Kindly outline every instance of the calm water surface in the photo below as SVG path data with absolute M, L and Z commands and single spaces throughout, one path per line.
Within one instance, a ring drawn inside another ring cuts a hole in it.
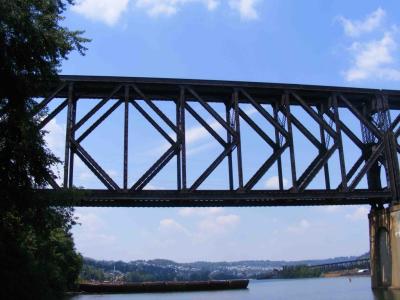
M 117 294 L 95 295 L 84 295 L 76 296 L 70 299 L 77 300 L 89 300 L 100 299 L 123 300 L 159 300 L 163 299 L 190 300 L 256 300 L 337 300 L 400 300 L 400 291 L 390 291 L 382 293 L 373 293 L 370 286 L 370 277 L 353 277 L 350 283 L 347 277 L 341 277 L 337 278 L 298 279 L 292 280 L 270 280 L 250 281 L 248 290 L 200 292 L 133 294 Z

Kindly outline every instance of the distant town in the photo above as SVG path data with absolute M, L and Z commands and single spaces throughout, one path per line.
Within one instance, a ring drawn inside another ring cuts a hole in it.
M 338 257 L 328 259 L 316 260 L 289 261 L 254 260 L 230 262 L 208 262 L 202 261 L 190 263 L 178 263 L 171 260 L 162 259 L 146 260 L 138 260 L 129 262 L 96 260 L 89 258 L 84 258 L 84 264 L 80 276 L 81 281 L 106 282 L 135 282 L 158 281 L 185 281 L 208 280 L 245 279 L 299 278 L 310 277 L 318 277 L 324 274 L 324 271 L 326 276 L 334 276 L 364 274 L 368 274 L 369 270 L 364 269 L 362 265 L 342 267 L 335 264 L 340 263 L 364 260 L 370 257 L 368 252 L 360 256 Z M 329 265 L 334 266 L 327 270 L 317 266 Z

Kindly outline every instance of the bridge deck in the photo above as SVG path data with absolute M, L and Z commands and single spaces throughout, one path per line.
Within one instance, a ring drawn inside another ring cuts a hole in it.
M 251 94 L 254 99 L 260 103 L 265 104 L 275 103 L 276 97 L 280 97 L 285 91 L 296 91 L 299 95 L 304 97 L 306 102 L 314 104 L 322 103 L 333 93 L 340 93 L 345 94 L 348 99 L 356 104 L 366 99 L 366 97 L 373 97 L 377 94 L 386 95 L 391 109 L 400 109 L 400 90 L 377 89 L 315 85 L 295 84 L 252 82 L 215 80 L 183 79 L 157 78 L 135 77 L 103 76 L 66 75 L 59 76 L 62 82 L 74 82 L 74 94 L 80 98 L 93 99 L 98 99 L 108 97 L 112 89 L 118 84 L 137 84 L 145 95 L 151 98 L 158 100 L 166 100 L 177 99 L 179 95 L 178 91 L 181 86 L 193 86 L 202 98 L 210 102 L 225 102 L 231 97 L 233 88 L 245 88 L 247 92 Z M 68 89 L 60 91 L 57 96 L 67 98 L 68 96 Z M 115 98 L 124 98 L 124 91 L 122 90 L 115 94 Z M 245 97 L 238 100 L 242 103 L 249 103 Z M 37 96 L 46 96 L 50 92 L 45 93 Z M 344 105 L 338 100 L 339 107 Z M 56 83 L 51 89 L 56 88 Z
M 65 199 L 74 199 L 73 206 L 96 207 L 224 207 L 275 206 L 342 205 L 378 204 L 390 202 L 390 192 L 382 191 L 357 190 L 357 192 L 343 192 L 320 190 L 313 190 L 294 193 L 286 191 L 251 191 L 245 192 L 214 190 L 209 190 L 189 192 L 166 190 L 155 190 L 131 191 L 125 192 L 123 191 L 87 190 L 72 191 L 72 195 L 68 192 L 64 194 Z M 71 204 L 71 202 L 63 202 L 63 196 L 58 191 L 50 190 L 37 191 L 57 205 Z

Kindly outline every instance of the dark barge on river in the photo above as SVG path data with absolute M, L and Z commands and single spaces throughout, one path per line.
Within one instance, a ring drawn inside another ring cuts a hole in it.
M 128 283 L 81 283 L 79 286 L 79 291 L 87 293 L 142 293 L 169 292 L 192 291 L 226 290 L 235 289 L 246 289 L 250 280 L 211 280 L 209 281 L 178 281 L 156 282 Z

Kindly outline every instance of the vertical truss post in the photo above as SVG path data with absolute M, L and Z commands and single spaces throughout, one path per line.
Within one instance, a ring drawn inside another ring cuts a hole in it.
M 242 160 L 241 143 L 240 126 L 239 105 L 239 98 L 238 91 L 236 88 L 233 93 L 234 114 L 235 120 L 235 129 L 236 135 L 237 141 L 236 139 L 237 151 L 237 158 L 238 174 L 238 178 L 239 190 L 243 190 L 243 177 Z
M 390 167 L 388 168 L 392 168 L 392 176 L 388 178 L 390 178 L 390 185 L 392 192 L 392 201 L 396 203 L 400 202 L 400 177 L 399 162 L 397 154 L 397 145 L 396 138 L 393 132 L 388 132 L 387 136 L 388 144 L 388 152 L 390 152 L 392 162 Z
M 72 120 L 72 116 L 74 96 L 73 83 L 71 82 L 68 86 L 68 103 L 67 110 L 66 131 L 65 149 L 64 170 L 64 175 L 63 186 L 65 189 L 68 188 L 69 178 L 69 170 L 70 166 L 69 162 L 71 145 L 71 136 Z
M 368 104 L 364 103 L 362 109 L 362 115 L 366 121 L 363 122 L 361 118 L 360 121 L 362 129 L 364 147 L 363 153 L 365 162 L 372 158 L 379 144 L 378 139 L 378 133 L 372 131 L 370 126 L 374 126 L 374 108 L 378 114 L 380 113 L 382 108 L 378 107 L 378 100 L 376 95 L 376 97 L 367 101 Z M 380 178 L 381 168 L 379 164 L 379 158 L 372 162 L 367 174 L 367 178 L 368 188 L 372 190 L 378 190 L 382 189 L 381 176 Z M 390 172 L 392 168 L 391 163 L 390 156 L 385 155 L 386 160 L 387 170 Z M 387 146 L 386 139 L 384 136 L 383 140 L 384 146 L 386 152 Z M 380 129 L 378 125 L 378 130 L 382 132 L 381 127 Z M 367 124 L 372 124 L 368 126 Z
M 344 152 L 341 129 L 340 120 L 339 110 L 337 96 L 338 95 L 334 94 L 332 96 L 332 103 L 334 111 L 334 120 L 336 129 L 337 137 L 337 141 L 334 141 L 338 143 L 339 159 L 341 174 L 341 187 L 343 190 L 347 190 L 347 180 L 345 163 Z
M 73 186 L 73 182 L 74 158 L 74 147 L 70 147 L 69 167 L 69 185 L 68 185 L 71 189 Z M 72 106 L 72 110 L 71 115 L 72 113 L 71 120 L 71 139 L 75 140 L 75 130 L 73 129 L 75 125 L 76 121 L 76 117 L 77 101 L 79 100 L 74 98 L 73 101 Z
M 385 153 L 386 172 L 387 184 L 391 191 L 392 195 L 392 202 L 397 203 L 399 202 L 400 183 L 399 164 L 397 153 L 397 144 L 395 135 L 392 129 L 391 131 L 392 125 L 387 98 L 383 95 L 376 95 L 376 107 L 378 119 L 377 122 L 377 126 L 383 133 Z
M 394 156 L 391 154 L 393 153 L 392 146 L 392 138 L 391 133 L 388 132 L 388 133 L 384 135 L 384 147 L 386 170 L 386 174 L 388 186 L 389 187 L 392 194 L 392 201 L 396 203 L 399 199 L 398 198 L 398 187 L 396 177 L 396 172 L 395 170 L 397 165 L 399 164 L 395 165 L 395 163 Z M 397 152 L 396 155 L 395 157 L 397 157 Z
M 293 138 L 292 125 L 291 118 L 289 93 L 290 92 L 286 91 L 283 97 L 284 97 L 284 101 L 285 111 L 288 129 L 288 133 L 289 151 L 290 155 L 291 171 L 293 190 L 296 191 L 298 190 L 297 181 L 296 169 L 295 158 L 294 147 Z
M 123 170 L 124 174 L 123 175 L 123 189 L 126 190 L 128 189 L 128 159 L 129 129 L 129 85 L 125 85 L 124 90 L 124 153 Z
M 327 161 L 324 165 L 324 170 L 325 186 L 327 190 L 331 189 L 330 185 L 329 168 L 328 162 Z M 320 136 L 322 147 L 323 148 L 322 151 L 325 152 L 327 151 L 327 146 L 325 138 L 325 132 L 322 126 L 321 125 L 319 126 L 320 132 Z M 318 113 L 321 118 L 322 119 L 323 119 L 324 111 L 324 106 L 322 103 L 318 109 Z M 321 149 L 319 150 L 320 154 L 321 154 Z
M 180 98 L 178 98 L 175 103 L 176 105 L 176 126 L 177 130 L 176 135 L 176 141 L 178 145 L 177 154 L 177 187 L 178 191 L 182 189 L 182 176 L 181 157 L 182 146 L 181 143 L 181 131 L 180 133 L 181 127 L 181 122 L 180 117 L 181 119 L 180 110 Z
M 228 154 L 228 165 L 229 185 L 229 189 L 232 190 L 234 189 L 233 174 L 233 165 L 232 154 L 231 150 Z M 226 108 L 226 123 L 230 126 L 232 126 L 231 113 L 231 109 L 232 107 L 231 102 L 231 98 L 228 103 L 225 104 Z M 229 131 L 227 129 L 227 142 L 228 146 L 230 146 L 232 142 L 232 137 Z
M 279 183 L 279 189 L 282 190 L 284 189 L 283 181 L 282 164 L 282 159 L 280 154 L 277 160 L 278 177 Z M 278 103 L 275 103 L 274 107 L 273 105 L 273 113 L 274 117 L 278 124 L 281 124 L 278 113 Z M 280 147 L 282 146 L 280 140 L 280 135 L 279 131 L 276 126 L 275 129 L 275 140 L 276 144 Z
M 181 186 L 183 190 L 187 190 L 186 159 L 186 152 L 185 129 L 185 88 L 181 86 L 180 90 L 179 103 L 179 125 L 178 129 L 180 149 L 180 166 Z

